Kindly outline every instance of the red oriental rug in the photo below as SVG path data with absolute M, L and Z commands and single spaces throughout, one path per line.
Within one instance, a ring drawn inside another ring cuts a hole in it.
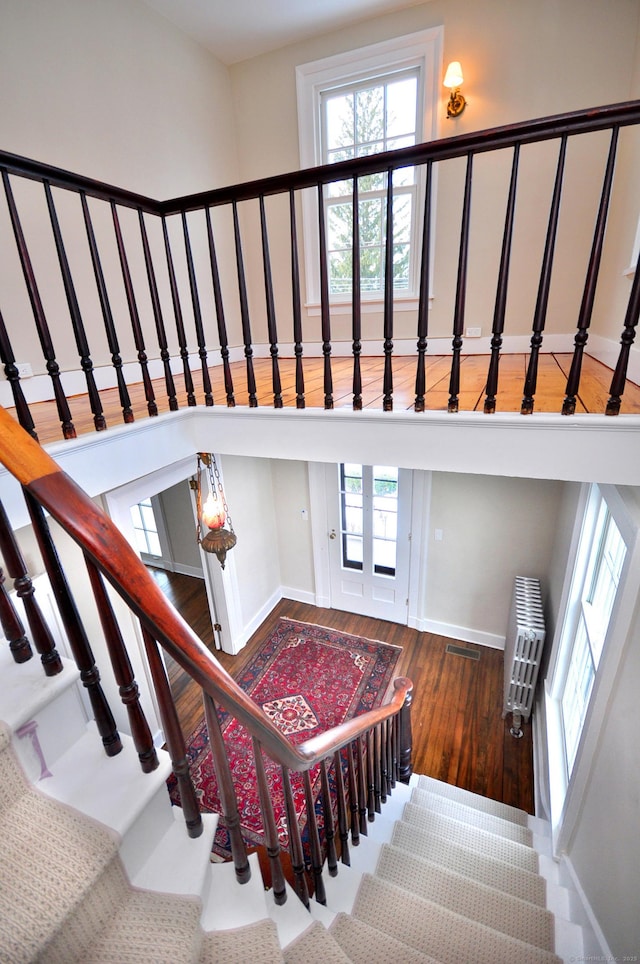
M 401 651 L 400 647 L 283 617 L 237 681 L 291 741 L 296 744 L 381 704 L 394 673 Z M 243 836 L 250 847 L 264 843 L 251 737 L 244 727 L 223 711 L 218 711 L 237 795 Z M 216 776 L 210 752 L 206 725 L 203 720 L 187 741 L 187 757 L 202 812 L 221 812 Z M 288 843 L 280 767 L 264 757 L 282 847 L 286 850 Z M 213 846 L 213 859 L 226 859 L 231 855 L 228 834 L 221 817 Z M 303 813 L 304 793 L 301 775 L 290 773 L 298 817 Z M 168 782 L 172 803 L 180 804 L 175 778 L 171 777 Z M 321 786 L 318 767 L 310 771 L 316 799 Z M 323 824 L 319 807 L 319 825 Z

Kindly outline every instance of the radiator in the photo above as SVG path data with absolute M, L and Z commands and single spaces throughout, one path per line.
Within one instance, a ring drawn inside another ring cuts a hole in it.
M 528 719 L 531 713 L 535 689 L 545 636 L 545 630 L 539 580 L 534 578 L 520 576 L 515 578 L 513 595 L 505 647 L 505 676 L 503 718 L 509 713 L 514 713 L 512 735 L 522 735 L 513 731 L 519 731 L 520 717 Z

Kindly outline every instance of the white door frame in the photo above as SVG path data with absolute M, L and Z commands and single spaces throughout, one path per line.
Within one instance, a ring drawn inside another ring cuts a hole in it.
M 238 581 L 233 557 L 228 557 L 223 572 L 216 558 L 201 550 L 203 575 L 212 622 L 221 624 L 220 638 L 223 651 L 235 654 L 240 647 L 234 647 L 234 641 L 238 638 L 240 626 L 240 615 Z M 108 514 L 137 553 L 130 507 L 150 495 L 155 495 L 195 474 L 194 458 L 189 458 L 174 463 L 104 494 L 103 499 Z M 194 540 L 196 514 L 194 493 L 191 492 L 194 515 Z
M 410 551 L 408 627 L 421 629 L 425 618 L 426 584 L 426 549 L 428 541 L 431 489 L 431 472 L 413 469 L 411 518 L 410 529 L 411 536 Z M 328 471 L 335 471 L 335 465 L 330 463 L 310 462 L 308 466 L 309 489 L 311 510 L 311 526 L 316 596 L 315 605 L 322 608 L 331 608 L 328 501 L 335 496 L 327 484 Z

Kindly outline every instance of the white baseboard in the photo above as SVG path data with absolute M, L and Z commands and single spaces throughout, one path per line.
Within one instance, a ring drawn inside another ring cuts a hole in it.
M 572 907 L 571 920 L 582 928 L 583 934 L 583 961 L 615 961 L 620 959 L 613 955 L 579 880 L 578 876 L 569 857 L 563 854 L 560 863 L 561 871 L 565 872 L 569 886 Z
M 54 399 L 50 375 L 37 374 L 19 381 L 28 404 Z M 592 335 L 588 346 L 589 352 L 610 367 L 615 367 L 619 347 L 618 343 Z M 87 393 L 86 378 L 81 368 L 61 372 L 61 380 L 66 397 Z M 546 334 L 543 343 L 543 352 L 573 352 L 574 335 Z M 530 350 L 531 335 L 507 336 L 503 339 L 502 354 L 525 353 Z M 95 366 L 93 373 L 98 390 L 117 387 L 116 374 L 112 365 Z M 464 338 L 463 354 L 490 354 L 490 336 L 477 338 Z M 451 353 L 451 338 L 433 338 L 428 340 L 427 355 L 447 355 Z M 127 385 L 142 381 L 141 368 L 138 362 L 126 362 L 121 370 Z M 416 356 L 416 339 L 397 339 L 393 351 L 395 356 Z M 640 384 L 640 350 L 632 348 L 628 377 Z M 363 341 L 361 351 L 363 356 L 381 356 L 383 340 Z M 332 342 L 331 350 L 334 357 L 349 357 L 352 353 L 352 341 Z M 10 383 L 0 379 L 0 404 L 11 408 L 14 403 Z M 151 379 L 163 378 L 164 366 L 159 358 L 148 360 L 148 368 Z M 321 358 L 323 353 L 321 341 L 304 344 L 304 357 Z M 270 358 L 269 344 L 255 344 L 252 355 L 256 358 Z M 229 349 L 230 361 L 241 361 L 245 358 L 243 346 L 236 346 Z M 282 357 L 294 357 L 294 343 L 279 344 L 279 352 Z M 219 349 L 208 353 L 208 362 L 211 368 L 222 364 Z M 174 376 L 182 372 L 182 359 L 172 356 L 170 364 Z M 199 356 L 194 353 L 189 356 L 190 369 L 195 372 L 202 366 Z
M 174 563 L 174 572 L 186 575 L 204 580 L 204 575 L 202 569 L 198 567 L 175 562 Z
M 595 334 L 591 334 L 587 346 L 587 353 L 611 369 L 615 369 L 620 349 L 620 342 L 605 338 Z M 627 378 L 636 384 L 640 385 L 640 347 L 633 345 L 630 351 Z
M 234 640 L 234 653 L 238 653 L 243 648 L 254 633 L 268 616 L 283 596 L 279 587 L 251 618 L 245 625 L 242 630 Z
M 445 623 L 427 619 L 409 619 L 409 627 L 422 632 L 430 633 L 484 646 L 495 649 L 504 650 L 505 646 L 505 636 L 486 632 L 452 624 Z
M 281 598 L 284 598 L 303 603 L 315 606 L 319 606 L 315 593 L 308 591 L 296 589 L 291 587 L 283 586 L 281 589 Z

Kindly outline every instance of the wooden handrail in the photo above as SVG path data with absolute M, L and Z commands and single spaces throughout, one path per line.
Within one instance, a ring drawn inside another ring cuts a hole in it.
M 247 182 L 162 201 L 157 200 L 81 175 L 12 153 L 0 151 L 0 169 L 36 180 L 46 180 L 53 186 L 75 191 L 82 190 L 91 196 L 154 214 L 167 215 L 253 199 L 302 189 L 383 170 L 394 170 L 404 167 L 479 153 L 555 138 L 560 136 L 594 132 L 615 126 L 622 127 L 640 123 L 640 99 L 615 104 L 562 113 L 445 138 L 412 146 Z
M 203 690 L 245 725 L 274 760 L 290 769 L 304 772 L 374 726 L 399 712 L 412 688 L 411 680 L 399 678 L 394 681 L 394 693 L 388 702 L 297 746 L 293 746 L 225 670 L 170 604 L 133 549 L 117 528 L 86 494 L 28 434 L 0 406 L 0 461 L 7 469 L 81 547 L 153 636 L 164 646 L 175 661 L 200 685 Z

